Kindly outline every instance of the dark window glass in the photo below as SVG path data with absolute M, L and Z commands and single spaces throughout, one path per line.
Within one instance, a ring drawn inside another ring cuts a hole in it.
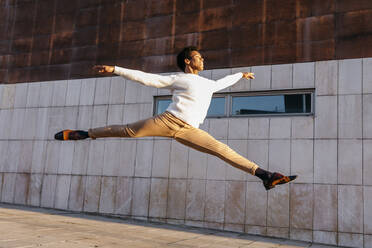
M 225 114 L 225 97 L 213 97 L 211 101 L 210 107 L 209 107 L 208 111 L 207 116 L 224 116 Z
M 271 95 L 236 95 L 232 94 L 218 95 L 212 98 L 210 106 L 208 110 L 207 117 L 224 117 L 242 115 L 263 115 L 300 114 L 312 114 L 312 93 L 300 93 L 294 94 L 288 93 L 278 94 L 279 93 Z M 171 96 L 161 97 L 155 99 L 156 106 L 155 114 L 161 114 L 166 110 L 171 102 Z M 227 109 L 228 104 L 227 99 L 231 100 L 231 106 Z
M 232 115 L 251 115 L 270 114 L 305 113 L 311 113 L 311 94 L 289 94 L 287 95 L 272 95 L 250 96 L 234 96 L 232 99 Z
M 171 102 L 171 99 L 157 99 L 156 106 L 156 115 L 163 113 L 168 107 Z
M 305 112 L 307 113 L 310 113 L 312 111 L 311 108 L 311 94 L 307 94 L 305 95 L 306 99 L 305 101 L 306 103 L 305 107 L 306 106 Z
M 213 97 L 211 101 L 211 102 L 210 106 L 208 110 L 207 116 L 222 116 L 226 115 L 225 110 L 225 97 Z M 171 102 L 171 99 L 160 98 L 162 99 L 156 99 L 156 109 L 155 114 L 160 114 L 164 112 L 168 107 Z

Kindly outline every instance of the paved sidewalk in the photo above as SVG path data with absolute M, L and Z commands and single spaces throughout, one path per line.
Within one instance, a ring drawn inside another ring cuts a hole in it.
M 84 248 L 88 247 L 99 248 L 103 247 L 146 248 L 160 247 L 177 248 L 205 247 L 222 248 L 250 248 L 289 247 L 293 248 L 300 247 L 309 247 L 318 248 L 333 247 L 300 242 L 249 235 L 188 227 L 183 227 L 165 224 L 157 224 L 137 221 L 74 213 L 64 211 L 52 210 L 0 204 L 0 248 L 16 248 L 42 247 L 65 248 Z

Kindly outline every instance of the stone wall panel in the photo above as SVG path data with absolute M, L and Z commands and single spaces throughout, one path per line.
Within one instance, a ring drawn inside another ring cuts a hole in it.
M 107 124 L 124 124 L 152 116 L 153 96 L 171 94 L 168 90 L 146 87 L 118 77 L 82 79 L 0 86 L 0 202 L 110 215 L 240 232 L 350 247 L 369 247 L 371 228 L 370 222 L 371 146 L 369 121 L 370 107 L 370 88 L 369 58 L 346 61 L 326 61 L 295 64 L 254 66 L 205 70 L 201 75 L 215 80 L 242 70 L 255 72 L 258 79 L 240 82 L 234 87 L 227 88 L 223 92 L 256 92 L 262 90 L 292 90 L 315 87 L 314 116 L 207 118 L 200 128 L 210 133 L 248 159 L 257 163 L 260 167 L 285 174 L 298 174 L 300 178 L 288 185 L 279 186 L 267 192 L 258 178 L 232 167 L 220 159 L 190 148 L 164 137 L 131 139 L 114 138 L 63 142 L 54 140 L 54 133 L 66 128 L 86 129 Z M 228 8 L 242 1 L 209 1 L 204 11 Z M 305 9 L 297 9 L 296 15 L 305 18 L 321 11 L 304 1 Z M 168 16 L 159 10 L 122 18 L 138 18 Z M 197 43 L 201 35 L 195 33 L 182 35 L 183 42 Z M 159 52 L 145 63 L 151 67 L 151 60 L 171 64 L 171 54 L 164 61 Z M 160 42 L 161 50 L 173 37 L 150 39 L 149 44 Z M 218 55 L 218 50 L 209 50 L 208 54 L 216 60 L 231 52 L 225 51 Z M 185 13 L 198 12 L 199 5 L 185 8 Z M 95 4 L 79 0 L 78 4 L 94 8 Z M 115 16 L 102 22 L 119 22 Z M 279 11 L 289 23 L 292 17 Z M 325 4 L 327 11 L 333 11 L 334 6 Z M 68 7 L 60 13 L 70 13 Z M 204 33 L 220 32 L 212 29 Z M 230 28 L 222 28 L 221 34 Z M 355 79 L 355 85 L 347 85 Z

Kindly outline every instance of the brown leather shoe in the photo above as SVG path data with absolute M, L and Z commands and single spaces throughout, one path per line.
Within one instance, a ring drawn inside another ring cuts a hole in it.
M 55 139 L 58 140 L 79 140 L 89 138 L 88 132 L 81 130 L 64 130 L 55 134 Z
M 269 190 L 273 188 L 277 185 L 288 183 L 291 181 L 295 180 L 297 177 L 297 175 L 287 176 L 285 176 L 279 173 L 275 172 L 274 172 L 269 179 L 263 181 L 263 184 L 266 190 Z

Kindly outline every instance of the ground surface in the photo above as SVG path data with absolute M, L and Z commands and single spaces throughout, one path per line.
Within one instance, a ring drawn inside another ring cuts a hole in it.
M 332 247 L 300 242 L 270 238 L 227 232 L 187 227 L 182 227 L 164 224 L 157 224 L 137 221 L 74 213 L 62 211 L 42 209 L 0 204 L 0 248 L 6 248 L 15 247 L 19 248 L 34 247 L 73 248 L 93 247 L 97 248 L 110 247 L 141 248 L 164 247 L 181 248 L 202 247 L 225 248 L 261 248 L 278 247 L 285 248 L 308 247 L 319 248 Z

